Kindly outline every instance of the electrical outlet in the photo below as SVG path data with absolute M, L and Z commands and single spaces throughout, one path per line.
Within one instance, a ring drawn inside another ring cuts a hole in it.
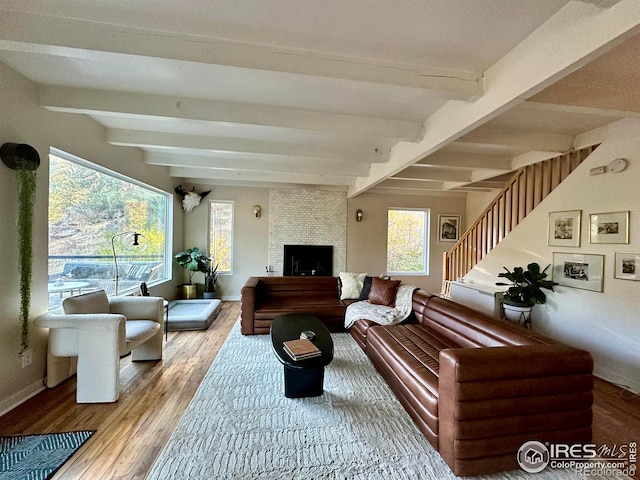
M 28 366 L 32 364 L 32 353 L 33 353 L 32 349 L 28 349 L 21 354 L 22 364 L 22 368 L 26 368 Z
M 598 175 L 603 174 L 607 172 L 607 167 L 605 166 L 601 166 L 599 167 L 591 168 L 589 172 L 591 176 L 595 175 Z

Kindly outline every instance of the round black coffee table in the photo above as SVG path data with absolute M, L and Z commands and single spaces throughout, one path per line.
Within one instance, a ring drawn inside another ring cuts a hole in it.
M 290 398 L 297 398 L 319 396 L 323 394 L 324 367 L 333 360 L 333 343 L 328 329 L 316 316 L 309 314 L 287 314 L 276 317 L 273 321 L 270 332 L 273 349 L 277 357 L 284 367 L 284 375 L 285 397 Z M 291 358 L 283 348 L 283 342 L 300 338 L 300 333 L 306 330 L 314 331 L 315 336 L 312 342 L 323 352 L 317 357 L 296 361 Z

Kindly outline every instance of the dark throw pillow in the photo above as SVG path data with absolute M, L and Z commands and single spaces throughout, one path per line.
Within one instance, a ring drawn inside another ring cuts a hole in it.
M 358 300 L 363 301 L 368 299 L 371 288 L 372 282 L 372 277 L 370 276 L 366 276 L 364 280 L 363 287 L 362 289 Z
M 396 295 L 401 282 L 400 280 L 386 280 L 379 278 L 373 278 L 371 289 L 369 294 L 368 301 L 373 304 L 383 305 L 393 307 L 395 306 Z

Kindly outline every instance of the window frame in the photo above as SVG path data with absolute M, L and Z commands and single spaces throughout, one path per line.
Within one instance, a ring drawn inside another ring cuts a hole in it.
M 102 165 L 93 162 L 50 145 L 49 150 L 49 154 L 97 172 L 101 174 L 109 176 L 118 180 L 132 184 L 145 189 L 162 196 L 165 200 L 165 229 L 164 233 L 165 237 L 163 257 L 165 262 L 164 277 L 148 282 L 148 286 L 153 286 L 172 281 L 173 277 L 173 257 L 172 253 L 173 247 L 173 194 L 123 174 L 110 169 Z M 131 289 L 120 291 L 118 296 L 126 296 L 132 293 Z M 50 185 L 48 182 L 47 199 L 51 191 Z M 47 177 L 50 183 L 50 170 Z M 47 247 L 47 255 L 49 258 L 49 247 Z M 49 218 L 47 214 L 47 225 L 49 225 Z
M 230 257 L 230 271 L 222 270 L 218 270 L 218 275 L 233 275 L 234 269 L 234 256 L 235 250 L 234 246 L 235 232 L 235 202 L 232 200 L 224 200 L 210 199 L 208 203 L 208 218 L 207 241 L 207 255 L 212 257 L 211 250 L 211 241 L 212 217 L 211 212 L 213 204 L 227 204 L 231 206 L 231 215 L 230 250 L 231 248 Z
M 389 267 L 388 260 L 389 262 L 389 212 L 394 211 L 417 211 L 421 212 L 425 215 L 424 222 L 424 228 L 423 233 L 424 237 L 424 246 L 422 254 L 424 265 L 423 271 L 416 272 L 400 271 L 395 271 L 387 270 L 387 274 L 392 274 L 396 276 L 429 276 L 430 269 L 429 268 L 431 248 L 430 249 L 431 216 L 431 212 L 429 208 L 409 207 L 388 207 L 387 212 L 386 252 L 386 267 Z

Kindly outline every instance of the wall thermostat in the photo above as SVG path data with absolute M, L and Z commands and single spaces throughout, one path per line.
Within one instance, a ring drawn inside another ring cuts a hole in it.
M 619 158 L 611 161 L 608 165 L 608 171 L 614 173 L 618 173 L 623 171 L 627 168 L 628 164 L 627 160 L 623 158 Z

